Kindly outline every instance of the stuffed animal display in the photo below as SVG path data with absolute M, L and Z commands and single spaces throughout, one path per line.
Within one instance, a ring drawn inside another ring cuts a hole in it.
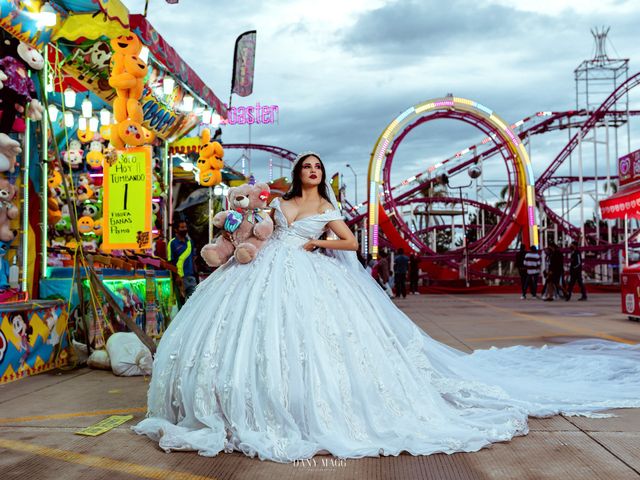
M 0 91 L 0 110 L 3 114 L 0 118 L 0 132 L 7 134 L 13 131 L 24 132 L 24 123 L 20 118 L 25 116 L 32 120 L 41 120 L 44 109 L 42 105 L 36 97 L 35 84 L 29 76 L 29 71 L 41 71 L 44 66 L 44 59 L 38 51 L 27 44 L 19 41 L 3 31 L 0 40 L 0 69 L 3 73 Z M 16 120 L 20 120 L 20 125 Z
M 214 216 L 213 223 L 216 227 L 222 229 L 222 233 L 214 243 L 205 246 L 201 251 L 201 255 L 208 265 L 214 267 L 222 265 L 232 256 L 240 263 L 245 264 L 252 261 L 265 241 L 272 235 L 274 226 L 271 218 L 264 210 L 270 191 L 269 187 L 265 182 L 256 184 L 246 184 L 229 189 L 228 198 L 230 210 L 220 212 Z
M 203 129 L 201 136 L 201 142 L 198 161 L 197 159 L 197 180 L 200 185 L 209 187 L 222 183 L 222 177 L 221 170 L 225 164 L 222 159 L 224 155 L 224 151 L 220 143 L 216 141 L 211 141 L 211 135 L 209 129 Z
M 111 75 L 108 83 L 116 90 L 117 97 L 114 101 L 113 108 L 114 117 L 117 123 L 111 128 L 110 141 L 117 149 L 122 149 L 126 146 L 138 146 L 153 142 L 154 134 L 142 126 L 143 112 L 140 101 L 144 87 L 144 79 L 148 71 L 148 65 L 138 57 L 143 46 L 137 36 L 132 33 L 112 39 L 110 43 L 114 51 L 111 60 Z

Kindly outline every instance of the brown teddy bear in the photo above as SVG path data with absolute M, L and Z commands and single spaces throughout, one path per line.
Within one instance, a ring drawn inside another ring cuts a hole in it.
M 17 218 L 19 212 L 17 207 L 12 202 L 17 192 L 17 188 L 6 179 L 0 177 L 0 241 L 10 242 L 16 237 L 10 226 L 10 220 Z
M 254 259 L 259 249 L 271 235 L 274 227 L 270 216 L 263 211 L 270 193 L 269 187 L 265 182 L 256 184 L 247 184 L 231 188 L 228 194 L 229 210 L 220 212 L 213 217 L 213 224 L 224 231 L 214 243 L 206 245 L 201 251 L 201 255 L 208 265 L 214 267 L 222 265 L 233 255 L 239 263 L 244 264 L 248 263 Z

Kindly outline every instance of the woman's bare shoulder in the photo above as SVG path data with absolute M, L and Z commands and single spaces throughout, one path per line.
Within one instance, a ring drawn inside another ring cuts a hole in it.
M 324 200 L 321 205 L 320 208 L 320 212 L 318 213 L 326 213 L 327 211 L 334 210 L 334 209 L 333 205 L 329 202 L 325 200 Z

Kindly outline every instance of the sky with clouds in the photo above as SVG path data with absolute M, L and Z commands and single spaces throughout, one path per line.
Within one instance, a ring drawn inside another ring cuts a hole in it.
M 228 101 L 235 39 L 242 32 L 253 29 L 258 31 L 254 93 L 247 99 L 234 96 L 233 105 L 274 104 L 280 107 L 279 125 L 252 126 L 251 141 L 280 146 L 296 152 L 311 150 L 319 152 L 330 173 L 341 170 L 352 200 L 354 176 L 344 165 L 350 162 L 358 176 L 359 200 L 363 200 L 369 156 L 379 134 L 395 116 L 413 104 L 450 93 L 482 102 L 511 123 L 538 111 L 575 109 L 574 69 L 583 60 L 592 57 L 594 50 L 590 29 L 596 26 L 610 26 L 609 57 L 630 58 L 630 75 L 638 71 L 640 4 L 637 0 L 520 0 L 516 2 L 504 0 L 324 0 L 240 1 L 182 0 L 176 5 L 169 5 L 163 0 L 150 0 L 148 19 L 224 102 Z M 397 152 L 392 172 L 395 182 L 426 169 L 429 165 L 483 139 L 482 132 L 458 122 L 443 119 L 413 130 Z M 566 132 L 535 137 L 532 142 L 532 158 L 536 175 L 540 173 L 567 140 Z M 248 142 L 248 126 L 224 126 L 224 143 Z M 268 155 L 253 152 L 252 167 L 259 179 L 266 179 Z M 486 181 L 504 179 L 504 167 L 498 164 L 484 168 Z M 144 0 L 124 0 L 131 12 L 140 13 L 144 7 Z M 640 130 L 632 123 L 632 149 L 640 148 Z M 229 150 L 224 158 L 229 165 L 236 163 L 242 152 Z M 632 108 L 640 108 L 640 95 L 631 93 Z M 585 165 L 585 175 L 592 171 L 592 165 Z M 626 150 L 626 133 L 620 132 Z

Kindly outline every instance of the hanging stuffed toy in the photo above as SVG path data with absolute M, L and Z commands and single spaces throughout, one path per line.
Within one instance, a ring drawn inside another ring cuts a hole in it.
M 114 117 L 117 124 L 112 126 L 110 133 L 110 142 L 118 149 L 123 149 L 126 145 L 138 146 L 152 142 L 154 135 L 142 126 L 143 112 L 140 100 L 144 87 L 144 79 L 148 71 L 147 64 L 138 57 L 143 46 L 136 34 L 131 33 L 130 35 L 124 35 L 111 40 L 111 45 L 114 51 L 111 60 L 111 75 L 108 82 L 116 91 L 117 97 L 114 101 L 113 108 Z
M 209 129 L 203 129 L 201 136 L 201 142 L 199 156 L 197 163 L 197 181 L 201 186 L 211 187 L 222 182 L 222 175 L 221 170 L 224 165 L 223 159 L 224 151 L 220 143 L 211 140 L 211 135 Z
M 0 110 L 3 114 L 0 118 L 0 132 L 8 134 L 13 131 L 24 131 L 23 127 L 13 126 L 17 118 L 24 116 L 32 120 L 41 120 L 44 109 L 42 105 L 37 99 L 35 86 L 29 75 L 29 70 L 40 71 L 44 66 L 44 59 L 38 51 L 27 44 L 18 40 L 3 32 L 0 44 L 0 69 L 7 78 L 2 81 L 2 86 L 0 90 Z
M 71 140 L 69 143 L 69 149 L 61 152 L 63 161 L 72 169 L 79 169 L 82 164 L 84 152 L 81 145 L 80 141 L 76 140 Z
M 0 133 L 0 172 L 4 172 L 8 171 L 12 173 L 14 172 L 17 161 L 17 157 L 22 151 L 19 142 L 13 139 L 4 133 Z
M 15 237 L 15 233 L 11 230 L 10 221 L 18 217 L 19 210 L 13 202 L 17 192 L 17 188 L 6 179 L 0 177 L 0 241 L 4 241 L 11 242 Z

